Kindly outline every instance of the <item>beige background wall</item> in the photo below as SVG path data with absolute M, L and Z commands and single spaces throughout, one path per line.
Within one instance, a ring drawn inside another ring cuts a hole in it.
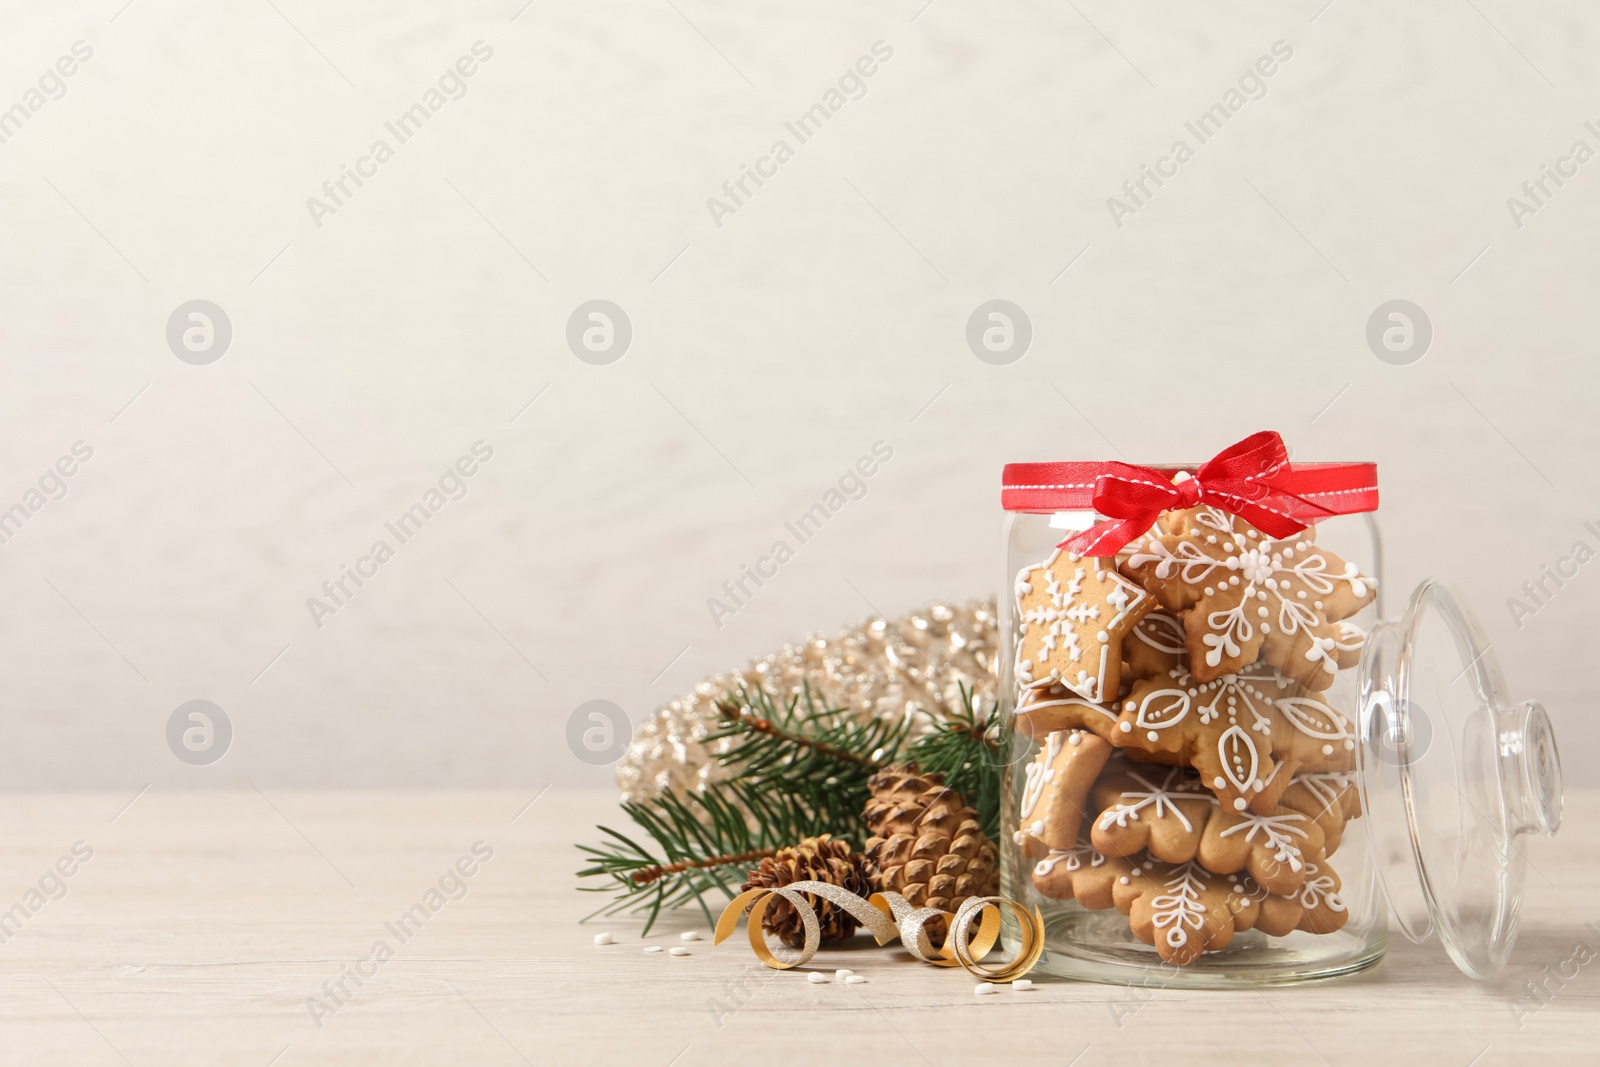
M 998 469 L 1005 460 L 1111 456 L 1153 461 L 1200 457 L 1260 427 L 1279 428 L 1301 457 L 1375 458 L 1381 465 L 1392 594 L 1430 573 L 1459 582 L 1481 613 L 1516 690 L 1551 705 L 1572 777 L 1596 782 L 1595 625 L 1600 563 L 1589 564 L 1518 629 L 1506 601 L 1580 539 L 1600 549 L 1593 333 L 1600 162 L 1589 162 L 1517 227 L 1506 202 L 1581 139 L 1600 150 L 1595 14 L 1581 3 L 1276 4 L 627 2 L 227 3 L 103 0 L 0 8 L 0 108 L 12 106 L 80 39 L 94 55 L 0 147 L 0 509 L 18 501 L 79 440 L 94 454 L 0 551 L 0 786 L 531 784 L 606 780 L 567 751 L 567 715 L 586 699 L 612 699 L 636 718 L 699 678 L 807 632 L 997 585 Z M 744 609 L 714 625 L 707 602 L 880 439 L 894 455 Z M 320 630 L 305 604 L 481 439 L 494 455 Z M 1279 40 L 1293 57 L 1119 229 L 1106 205 Z M 719 227 L 706 205 L 881 40 L 893 57 Z M 306 205 L 480 40 L 493 55 L 319 227 Z M 164 740 L 172 709 L 198 697 L 224 707 L 236 732 L 228 756 L 207 768 L 180 764 Z M 1015 301 L 1032 320 L 1032 348 L 1008 367 L 980 363 L 963 336 L 972 310 L 995 297 Z M 234 328 L 227 354 L 206 367 L 184 364 L 167 348 L 167 317 L 193 298 L 220 304 Z M 1396 297 L 1425 308 L 1435 337 L 1420 362 L 1389 366 L 1366 346 L 1367 316 Z M 566 347 L 567 317 L 595 297 L 625 308 L 634 338 L 620 362 L 589 366 Z

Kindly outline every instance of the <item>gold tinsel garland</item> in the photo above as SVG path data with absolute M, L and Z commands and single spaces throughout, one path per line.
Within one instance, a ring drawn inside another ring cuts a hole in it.
M 625 802 L 647 801 L 666 792 L 685 797 L 718 776 L 716 758 L 731 742 L 716 742 L 716 752 L 703 739 L 720 728 L 716 700 L 744 686 L 763 686 L 780 702 L 808 687 L 821 706 L 844 708 L 864 721 L 871 717 L 911 721 L 914 735 L 961 706 L 961 686 L 966 686 L 979 709 L 989 707 L 996 697 L 996 602 L 991 598 L 959 606 L 939 601 L 892 621 L 875 615 L 829 639 L 818 635 L 756 660 L 742 670 L 719 674 L 700 683 L 693 692 L 668 702 L 640 725 L 616 769 L 618 784 Z

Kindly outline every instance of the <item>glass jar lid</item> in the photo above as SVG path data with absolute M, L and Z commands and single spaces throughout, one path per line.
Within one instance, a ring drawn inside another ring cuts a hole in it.
M 1377 868 L 1401 931 L 1418 943 L 1435 933 L 1462 972 L 1483 980 L 1503 967 L 1516 938 L 1521 890 L 1528 862 L 1518 838 L 1556 833 L 1562 814 L 1561 770 L 1553 730 L 1544 708 L 1536 702 L 1510 703 L 1497 661 L 1475 618 L 1447 586 L 1429 580 L 1417 588 L 1400 622 L 1378 624 L 1370 634 L 1360 667 L 1362 791 Z

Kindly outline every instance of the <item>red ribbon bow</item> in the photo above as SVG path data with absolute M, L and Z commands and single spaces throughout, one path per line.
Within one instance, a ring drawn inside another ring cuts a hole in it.
M 1325 517 L 1375 511 L 1378 504 L 1376 465 L 1369 463 L 1324 463 L 1293 465 L 1278 433 L 1263 430 L 1220 452 L 1197 469 L 1181 468 L 1154 469 L 1117 462 L 1030 463 L 1006 465 L 1003 476 L 1002 505 L 1012 511 L 1092 510 L 1108 518 L 1087 530 L 1069 537 L 1057 546 L 1082 556 L 1108 557 L 1148 531 L 1163 512 L 1208 504 L 1243 519 L 1273 539 L 1287 538 Z M 1173 481 L 1180 472 L 1191 476 Z

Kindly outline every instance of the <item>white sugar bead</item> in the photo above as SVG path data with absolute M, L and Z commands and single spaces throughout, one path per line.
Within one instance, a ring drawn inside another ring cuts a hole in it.
M 599 946 L 610 945 L 615 943 L 613 936 L 608 932 L 604 932 L 594 935 L 593 940 L 595 945 Z
M 852 969 L 837 969 L 835 972 L 835 977 L 842 980 L 847 978 L 855 973 Z
M 1001 991 L 999 986 L 991 983 L 981 983 L 976 986 L 974 991 L 975 995 L 990 995 L 999 993 Z
M 808 975 L 808 982 L 815 984 L 826 984 L 832 981 L 830 977 L 819 972 L 813 972 Z
M 702 939 L 701 933 L 697 931 L 687 931 L 679 934 L 681 940 L 686 941 L 698 941 Z
M 867 982 L 868 980 L 865 976 L 853 974 L 849 974 L 845 979 L 846 984 L 862 984 Z
M 1034 984 L 1032 980 L 1026 979 L 1018 979 L 1011 983 L 1014 990 L 1024 991 L 1034 989 Z
M 644 947 L 643 951 L 648 954 L 654 954 L 661 953 L 663 950 L 661 946 L 657 945 L 653 945 Z
M 675 956 L 686 956 L 690 955 L 690 952 L 686 947 L 676 946 L 669 949 L 669 954 Z

